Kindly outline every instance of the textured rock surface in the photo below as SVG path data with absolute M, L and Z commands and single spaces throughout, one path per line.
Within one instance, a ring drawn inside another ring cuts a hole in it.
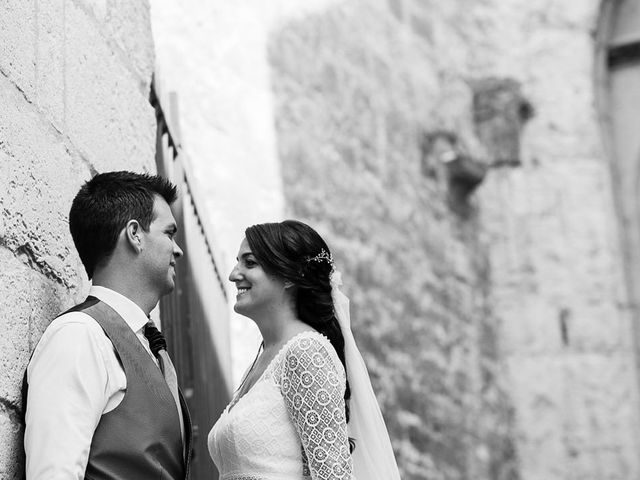
M 155 119 L 148 98 L 153 62 L 153 46 L 150 33 L 148 1 L 99 2 L 38 0 L 33 2 L 4 1 L 0 7 L 0 266 L 0 369 L 4 372 L 0 384 L 0 479 L 22 479 L 21 383 L 26 363 L 43 330 L 58 313 L 82 298 L 87 289 L 87 280 L 68 231 L 67 217 L 71 201 L 81 184 L 96 172 L 119 169 L 155 171 Z
M 604 478 L 635 479 L 638 474 L 638 398 L 630 313 L 626 301 L 608 166 L 600 144 L 592 75 L 597 2 L 486 1 L 481 3 L 398 0 L 367 2 L 354 0 L 281 25 L 270 43 L 279 145 L 287 203 L 292 213 L 317 225 L 333 244 L 353 305 L 356 333 L 363 346 L 394 439 L 404 478 L 513 478 L 536 479 Z M 452 132 L 469 155 L 495 165 L 465 210 L 451 209 L 443 168 L 420 152 L 420 135 L 436 131 Z M 474 98 L 480 84 L 494 80 L 513 86 L 532 104 L 534 117 L 504 137 L 474 123 Z M 508 158 L 519 148 L 517 163 Z
M 594 47 L 593 38 L 599 2 L 553 2 L 544 7 L 536 2 L 487 2 L 476 11 L 492 24 L 492 35 L 510 38 L 510 43 L 486 40 L 473 62 L 485 75 L 492 70 L 519 80 L 536 113 L 524 129 L 522 168 L 494 170 L 480 192 L 484 223 L 491 234 L 492 295 L 502 334 L 501 348 L 505 354 L 514 399 L 522 477 L 535 479 L 598 478 L 634 479 L 640 472 L 636 451 L 639 447 L 636 355 L 632 342 L 632 319 L 623 281 L 618 233 L 625 225 L 618 223 L 612 200 L 611 174 L 601 144 L 593 83 Z M 495 11 L 512 21 L 495 21 Z
M 276 117 L 286 196 L 291 212 L 317 226 L 332 243 L 339 267 L 344 271 L 345 289 L 351 298 L 356 334 L 364 351 L 405 479 L 515 478 L 512 411 L 502 378 L 495 321 L 487 288 L 489 252 L 473 204 L 464 219 L 456 214 L 449 203 L 446 176 L 441 164 L 430 178 L 421 174 L 421 135 L 432 131 L 470 122 L 471 93 L 461 78 L 441 79 L 445 74 L 430 67 L 430 59 L 437 54 L 424 39 L 396 20 L 390 10 L 362 2 L 350 2 L 323 14 L 292 22 L 273 35 L 270 49 L 277 103 Z M 470 137 L 464 130 L 457 135 Z

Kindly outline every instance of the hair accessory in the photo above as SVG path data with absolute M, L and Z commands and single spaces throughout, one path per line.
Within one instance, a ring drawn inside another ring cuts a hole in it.
M 313 257 L 307 257 L 305 262 L 316 262 L 320 263 L 325 262 L 330 265 L 332 272 L 334 269 L 334 264 L 332 254 L 328 253 L 325 249 L 322 249 L 320 253 Z

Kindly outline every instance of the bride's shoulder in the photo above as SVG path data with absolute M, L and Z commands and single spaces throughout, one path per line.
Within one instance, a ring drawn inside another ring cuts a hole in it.
M 334 350 L 330 340 L 324 335 L 314 330 L 305 330 L 292 337 L 286 344 L 284 350 L 286 355 L 290 355 L 303 354 L 307 352 L 314 352 L 326 349 Z
M 283 363 L 287 370 L 296 370 L 302 367 L 304 368 L 312 364 L 317 368 L 321 368 L 328 364 L 338 368 L 342 367 L 341 363 L 333 346 L 328 338 L 324 335 L 316 331 L 304 331 L 296 335 L 285 345 L 284 352 L 282 356 Z

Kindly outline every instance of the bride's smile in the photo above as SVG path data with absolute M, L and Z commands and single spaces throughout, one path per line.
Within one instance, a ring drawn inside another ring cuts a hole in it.
M 236 302 L 233 309 L 238 313 L 251 318 L 255 321 L 271 310 L 270 306 L 284 300 L 284 284 L 283 280 L 267 273 L 258 262 L 245 239 L 241 244 L 237 258 L 237 262 L 229 276 L 229 280 L 235 284 L 237 289 Z

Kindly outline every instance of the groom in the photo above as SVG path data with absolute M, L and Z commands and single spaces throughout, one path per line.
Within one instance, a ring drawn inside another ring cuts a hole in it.
M 27 480 L 62 479 L 158 479 L 183 480 L 189 477 L 191 426 L 186 405 L 178 390 L 174 368 L 166 352 L 164 339 L 147 316 L 162 296 L 172 291 L 175 285 L 175 262 L 183 253 L 175 241 L 177 226 L 169 206 L 176 200 L 176 187 L 162 177 L 122 171 L 99 174 L 83 185 L 72 204 L 69 221 L 72 237 L 92 284 L 87 300 L 51 321 L 35 349 L 27 370 L 25 447 Z

